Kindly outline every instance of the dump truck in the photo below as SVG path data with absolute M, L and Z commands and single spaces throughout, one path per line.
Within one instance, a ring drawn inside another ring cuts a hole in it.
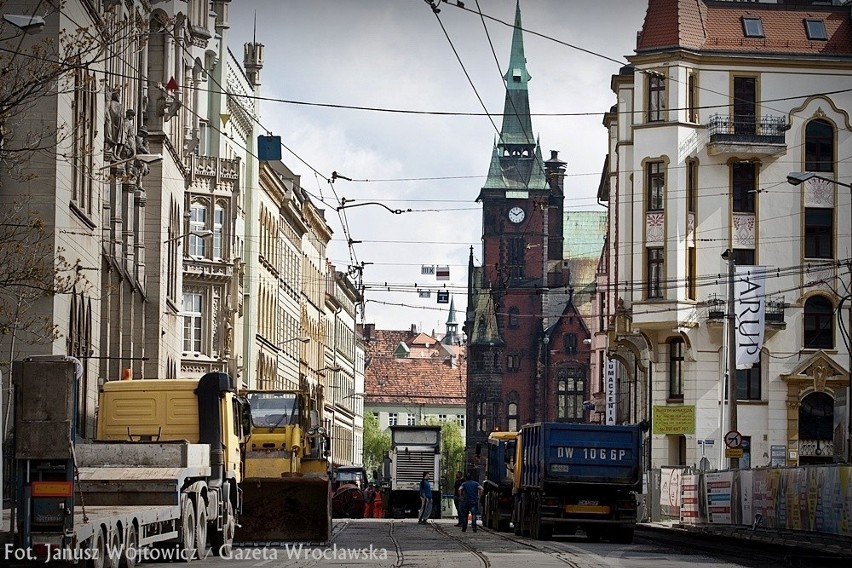
M 264 391 L 244 392 L 251 409 L 250 441 L 244 457 L 243 514 L 236 532 L 236 541 L 242 543 L 308 542 L 319 544 L 328 543 L 331 535 L 331 503 L 329 467 L 330 441 L 325 429 L 320 426 L 319 405 L 312 405 L 307 393 L 297 390 Z
M 515 449 L 518 432 L 492 432 L 487 441 L 486 468 L 486 476 L 483 482 L 484 494 L 484 504 L 482 510 L 482 521 L 484 525 L 498 531 L 509 531 L 513 508 L 513 479 L 515 459 Z
M 92 566 L 133 566 L 141 560 L 187 560 L 206 557 L 211 544 L 215 555 L 229 555 L 240 506 L 241 445 L 245 442 L 242 418 L 245 408 L 227 373 L 209 373 L 198 379 L 160 379 L 105 382 L 99 397 L 97 432 L 94 440 L 77 439 L 78 383 L 83 371 L 78 360 L 68 357 L 34 357 L 13 363 L 15 394 L 15 532 L 12 545 L 19 551 L 53 561 L 85 561 Z
M 514 501 L 512 518 L 515 534 L 546 540 L 550 539 L 555 531 L 570 534 L 581 528 L 590 540 L 597 541 L 604 535 L 615 543 L 632 543 L 637 516 L 637 494 L 641 489 L 642 478 L 641 465 L 642 431 L 639 425 L 616 426 L 591 424 L 555 423 L 536 423 L 522 426 L 517 439 L 513 488 Z
M 425 471 L 431 473 L 431 485 L 433 497 L 432 518 L 440 518 L 440 495 L 441 427 L 428 425 L 390 425 L 391 437 L 391 449 L 385 461 L 385 477 L 388 481 L 382 489 L 382 496 L 386 517 L 391 518 L 418 518 L 421 503 L 419 492 L 419 485 Z

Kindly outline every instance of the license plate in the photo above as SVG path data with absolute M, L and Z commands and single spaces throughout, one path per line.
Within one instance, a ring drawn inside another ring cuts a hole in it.
M 600 503 L 596 500 L 579 500 L 577 505 L 587 505 L 585 506 L 593 505 L 597 505 Z

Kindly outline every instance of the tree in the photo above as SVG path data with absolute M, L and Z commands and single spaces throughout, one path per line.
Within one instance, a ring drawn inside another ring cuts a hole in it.
M 464 443 L 462 438 L 461 429 L 458 423 L 454 421 L 446 421 L 440 422 L 434 418 L 430 418 L 424 421 L 425 424 L 441 426 L 442 455 L 441 466 L 441 475 L 440 486 L 444 492 L 452 489 L 455 479 L 455 473 L 458 471 L 463 471 L 464 457 Z
M 389 432 L 381 430 L 377 417 L 372 412 L 368 411 L 364 413 L 363 446 L 363 464 L 370 477 L 373 470 L 381 470 L 386 452 L 390 452 L 391 444 L 391 438 Z

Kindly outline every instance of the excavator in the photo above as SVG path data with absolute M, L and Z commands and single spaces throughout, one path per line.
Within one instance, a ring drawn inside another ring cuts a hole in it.
M 243 495 L 243 507 L 240 524 L 237 528 L 234 540 L 241 543 L 278 542 L 309 542 L 323 544 L 329 542 L 331 531 L 330 466 L 328 456 L 330 452 L 328 435 L 320 425 L 318 410 L 312 408 L 310 397 L 302 391 L 264 391 L 244 391 L 251 409 L 250 437 L 244 452 Z

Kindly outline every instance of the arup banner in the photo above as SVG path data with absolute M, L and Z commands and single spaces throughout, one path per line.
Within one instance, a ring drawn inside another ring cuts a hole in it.
M 735 302 L 734 307 L 736 319 L 736 369 L 750 369 L 754 364 L 758 363 L 764 337 L 764 326 L 766 295 L 764 266 L 736 266 L 734 290 Z

